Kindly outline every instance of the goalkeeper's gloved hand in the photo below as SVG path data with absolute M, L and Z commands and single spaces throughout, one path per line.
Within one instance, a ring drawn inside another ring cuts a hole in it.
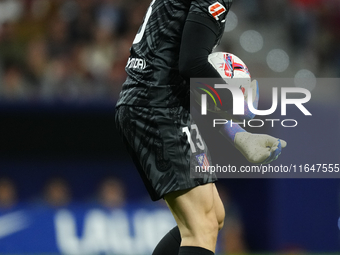
M 234 145 L 245 157 L 249 162 L 257 164 L 267 164 L 277 159 L 281 153 L 281 149 L 286 147 L 287 143 L 283 140 L 278 139 L 266 134 L 254 134 L 246 132 L 240 132 L 235 135 L 234 141 Z
M 231 124 L 226 124 L 220 129 L 220 133 L 230 141 L 245 157 L 249 162 L 257 164 L 267 164 L 277 159 L 281 152 L 282 148 L 285 148 L 287 144 L 284 140 L 281 140 L 265 134 L 254 134 L 247 132 L 243 129 L 237 124 L 229 125 Z

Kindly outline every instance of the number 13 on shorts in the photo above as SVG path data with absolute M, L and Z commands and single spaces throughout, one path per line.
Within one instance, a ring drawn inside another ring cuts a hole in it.
M 204 151 L 205 147 L 204 143 L 200 134 L 198 128 L 196 124 L 192 124 L 191 127 L 191 133 L 188 127 L 184 127 L 182 128 L 182 132 L 186 134 L 188 142 L 190 145 L 191 151 L 192 153 L 196 153 L 196 148 L 197 148 L 202 151 Z

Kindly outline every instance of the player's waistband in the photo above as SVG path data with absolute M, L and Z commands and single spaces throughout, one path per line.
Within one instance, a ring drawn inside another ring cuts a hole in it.
M 171 107 L 184 106 L 190 103 L 189 89 L 187 87 L 179 85 L 154 85 L 150 86 L 142 85 L 135 85 L 123 84 L 123 90 L 117 103 L 116 107 L 123 105 L 133 106 L 148 107 L 152 107 L 167 108 Z

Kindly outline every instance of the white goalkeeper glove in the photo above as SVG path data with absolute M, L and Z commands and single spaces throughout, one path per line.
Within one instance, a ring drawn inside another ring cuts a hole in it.
M 244 156 L 249 162 L 257 164 L 267 164 L 277 159 L 281 153 L 281 149 L 286 147 L 287 143 L 283 140 L 278 139 L 266 134 L 254 134 L 246 132 L 237 132 L 234 138 L 234 145 Z
M 220 129 L 220 133 L 230 141 L 244 156 L 249 162 L 256 164 L 267 164 L 277 159 L 281 152 L 282 148 L 285 148 L 287 144 L 285 141 L 265 134 L 254 134 L 247 132 L 238 125 L 234 123 L 231 128 L 230 125 L 226 124 Z

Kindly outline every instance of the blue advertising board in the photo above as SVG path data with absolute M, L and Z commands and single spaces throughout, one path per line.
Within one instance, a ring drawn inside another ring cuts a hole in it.
M 41 253 L 84 254 L 151 254 L 155 246 L 165 233 L 175 226 L 175 222 L 170 212 L 166 207 L 128 206 L 109 210 L 101 207 L 94 207 L 87 204 L 82 205 L 73 205 L 66 208 L 61 208 L 57 209 L 44 206 L 21 206 L 11 210 L 4 210 L 0 211 L 0 253 Z

